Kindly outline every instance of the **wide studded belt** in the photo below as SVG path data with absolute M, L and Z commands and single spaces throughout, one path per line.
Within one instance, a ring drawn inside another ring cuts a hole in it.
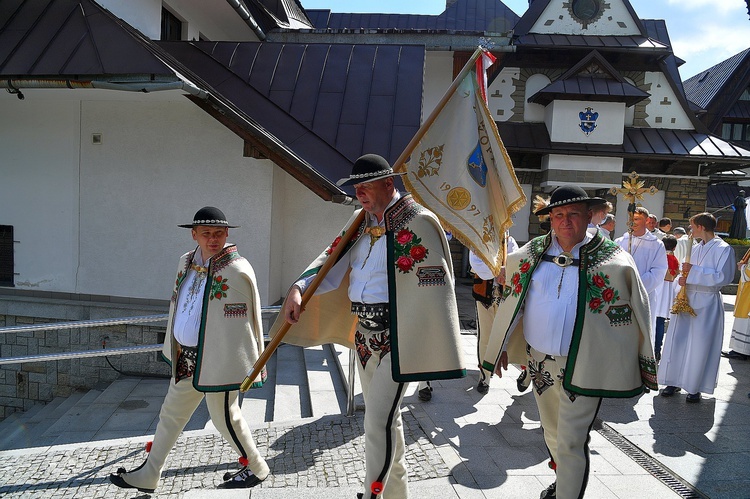
M 390 322 L 389 303 L 364 304 L 366 303 L 353 302 L 351 308 L 352 313 L 358 316 L 359 322 L 362 327 L 371 331 L 382 331 L 390 328 Z

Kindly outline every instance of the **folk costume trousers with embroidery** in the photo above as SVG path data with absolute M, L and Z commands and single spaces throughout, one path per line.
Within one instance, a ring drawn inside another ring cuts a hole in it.
M 488 344 L 490 335 L 492 331 L 492 327 L 498 306 L 498 302 L 495 302 L 487 308 L 482 302 L 476 301 L 477 331 L 478 340 L 477 353 L 479 372 L 479 380 L 487 384 L 489 384 L 492 373 L 482 367 L 482 359 Z
M 408 490 L 403 424 L 400 409 L 408 383 L 398 383 L 393 381 L 391 369 L 390 336 L 388 328 L 376 333 L 365 328 L 359 323 L 355 339 L 358 359 L 357 365 L 362 387 L 365 404 L 364 426 L 365 430 L 365 451 L 366 469 L 364 498 L 405 499 L 409 497 Z M 382 483 L 382 492 L 377 492 Z
M 531 354 L 532 350 L 529 346 L 528 366 L 531 374 L 535 397 L 538 407 L 546 445 L 550 454 L 556 465 L 556 498 L 561 499 L 573 499 L 583 497 L 587 485 L 589 472 L 589 450 L 590 432 L 601 403 L 601 398 L 584 396 L 572 394 L 563 388 L 562 381 L 567 358 L 563 357 L 552 358 L 548 356 L 541 362 L 534 360 L 545 356 L 537 353 Z
M 256 448 L 251 432 L 241 413 L 238 401 L 238 391 L 205 393 L 198 391 L 193 387 L 191 377 L 176 383 L 173 377 L 160 411 L 159 420 L 151 449 L 146 461 L 138 468 L 121 476 L 129 484 L 142 488 L 155 489 L 158 483 L 167 457 L 182 431 L 205 396 L 210 417 L 216 428 L 238 454 L 248 459 L 248 467 L 259 479 L 265 479 L 269 473 L 269 467 Z

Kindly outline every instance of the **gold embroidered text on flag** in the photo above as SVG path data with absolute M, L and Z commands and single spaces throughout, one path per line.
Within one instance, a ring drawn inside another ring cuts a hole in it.
M 512 225 L 511 216 L 525 204 L 526 199 L 488 108 L 479 92 L 475 70 L 471 69 L 458 84 L 456 89 L 434 119 L 411 154 L 404 179 L 407 188 L 419 202 L 434 212 L 447 229 L 486 263 L 495 274 L 499 274 L 502 263 L 500 253 L 505 231 Z

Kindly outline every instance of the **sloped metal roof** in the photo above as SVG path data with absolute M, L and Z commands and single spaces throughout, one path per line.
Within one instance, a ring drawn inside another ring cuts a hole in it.
M 657 40 L 667 46 L 672 47 L 665 20 L 647 20 L 642 20 L 644 28 L 650 37 Z M 681 79 L 678 68 L 681 62 L 672 52 L 670 48 L 670 54 L 664 60 L 664 65 L 667 73 L 678 92 L 684 96 L 685 95 Z
M 528 34 L 519 36 L 513 43 L 520 46 L 532 46 L 536 48 L 550 48 L 579 47 L 603 50 L 640 49 L 662 52 L 668 51 L 668 47 L 664 44 L 646 36 L 607 36 L 552 34 Z
M 578 76 L 572 78 L 556 80 L 529 98 L 529 102 L 539 103 L 545 106 L 556 99 L 581 100 L 590 100 L 610 102 L 623 102 L 630 106 L 648 97 L 649 94 L 626 82 L 621 82 L 608 78 Z
M 348 29 L 382 29 L 440 31 L 465 31 L 487 33 L 504 33 L 510 31 L 520 18 L 500 0 L 458 0 L 439 15 L 390 14 L 374 13 L 334 13 L 329 10 L 306 10 L 307 14 L 317 29 L 343 30 Z
M 629 106 L 649 97 L 649 94 L 628 83 L 612 65 L 597 51 L 597 50 L 593 50 L 557 79 L 530 97 L 528 101 L 546 105 L 557 99 L 596 100 L 596 101 L 623 102 Z
M 736 101 L 725 117 L 729 118 L 744 119 L 750 119 L 750 101 Z
M 293 150 L 320 174 L 332 183 L 349 174 L 354 161 L 363 153 L 378 153 L 391 162 L 397 159 L 420 126 L 425 49 L 421 46 L 316 44 L 290 44 L 247 42 L 158 42 L 158 46 L 164 49 L 184 67 L 188 78 L 193 78 L 230 103 L 238 113 L 261 125 L 264 129 Z
M 740 190 L 744 190 L 746 193 L 750 191 L 750 189 L 746 187 L 741 187 L 734 183 L 709 184 L 707 191 L 707 200 L 706 204 L 707 208 L 721 208 L 733 205 L 735 198 L 740 194 Z M 725 212 L 722 217 L 726 218 L 727 214 Z M 731 215 L 728 215 L 730 219 Z
M 0 77 L 13 78 L 18 76 L 57 77 L 76 78 L 85 74 L 86 78 L 114 75 L 160 75 L 176 80 L 173 71 L 150 52 L 132 36 L 121 28 L 121 21 L 90 0 L 3 0 L 0 6 Z
M 530 123 L 500 122 L 496 125 L 508 151 L 567 154 L 594 153 L 628 157 L 643 157 L 653 159 L 686 160 L 693 161 L 711 161 L 741 165 L 750 163 L 750 152 L 712 135 L 689 130 L 625 127 L 623 145 L 615 145 L 563 143 L 552 143 L 544 123 Z
M 683 84 L 687 98 L 694 102 L 706 110 L 712 101 L 721 90 L 733 74 L 750 56 L 750 47 L 739 53 L 684 81 Z

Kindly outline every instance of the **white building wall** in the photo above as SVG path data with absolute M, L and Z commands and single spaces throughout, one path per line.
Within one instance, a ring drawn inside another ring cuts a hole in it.
M 658 72 L 645 72 L 645 83 L 650 85 L 649 93 L 651 94 L 650 101 L 646 108 L 646 120 L 649 125 L 654 128 L 693 130 L 694 126 L 672 90 L 664 73 Z
M 422 120 L 424 122 L 440 101 L 450 86 L 453 80 L 453 52 L 427 51 L 425 69 Z
M 552 142 L 603 144 L 623 144 L 625 107 L 624 103 L 606 102 L 596 102 L 557 100 L 546 106 L 545 122 Z M 587 135 L 581 130 L 579 113 L 584 112 L 587 108 L 591 108 L 593 112 L 599 113 L 594 131 Z
M 79 227 L 79 211 L 78 194 L 80 123 L 78 102 L 38 100 L 39 91 L 23 89 L 27 99 L 22 101 L 4 91 L 0 96 L 0 205 L 0 224 L 14 226 L 14 239 L 19 242 L 14 245 L 15 282 L 18 287 L 33 290 L 70 292 L 75 286 L 75 275 L 78 263 Z
M 543 33 L 552 34 L 556 33 L 594 35 L 614 35 L 618 36 L 633 35 L 639 35 L 640 33 L 635 22 L 625 6 L 622 0 L 611 0 L 607 2 L 600 2 L 606 6 L 600 18 L 595 23 L 589 23 L 584 30 L 583 25 L 572 17 L 566 5 L 574 3 L 572 0 L 568 2 L 550 2 L 533 27 L 529 31 L 533 33 Z
M 21 289 L 151 299 L 169 299 L 179 256 L 195 247 L 189 231 L 176 225 L 190 222 L 196 210 L 205 205 L 218 206 L 239 229 L 230 229 L 230 240 L 255 268 L 263 304 L 274 303 L 312 259 L 334 238 L 354 208 L 325 202 L 268 160 L 259 160 L 243 157 L 243 141 L 177 92 L 143 94 L 96 90 L 27 90 L 24 102 L 8 94 L 0 95 L 0 166 L 4 180 L 0 185 L 0 224 L 15 226 L 16 288 Z M 102 144 L 92 144 L 92 134 L 101 134 Z
M 159 0 L 96 0 L 100 5 L 128 23 L 153 40 L 159 40 L 161 36 L 161 10 L 163 4 L 184 23 L 182 37 L 186 40 L 198 40 L 200 33 L 210 40 L 221 41 L 258 41 L 257 37 L 252 30 L 241 18 L 226 0 L 167 0 L 163 2 Z
M 507 67 L 502 69 L 489 86 L 488 89 L 488 106 L 495 121 L 502 122 L 510 120 L 513 115 L 513 110 L 515 106 L 515 102 L 512 97 L 515 87 L 514 81 L 520 77 L 520 68 Z

